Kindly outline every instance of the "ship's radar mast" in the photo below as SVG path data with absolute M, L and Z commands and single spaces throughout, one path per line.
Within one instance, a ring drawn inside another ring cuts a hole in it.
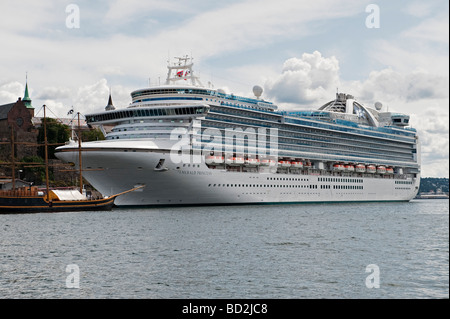
M 191 81 L 192 86 L 198 86 L 203 87 L 203 86 L 198 77 L 194 76 L 192 58 L 187 56 L 181 57 L 175 57 L 178 61 L 170 65 L 170 61 L 168 61 L 168 72 L 166 81 L 166 85 L 174 84 L 178 81 Z

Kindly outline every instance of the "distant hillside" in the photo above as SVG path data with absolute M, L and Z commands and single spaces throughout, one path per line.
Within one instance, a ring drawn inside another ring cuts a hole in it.
M 437 189 L 441 189 L 442 192 L 447 193 L 449 192 L 449 179 L 447 178 L 433 178 L 427 177 L 425 178 L 421 178 L 420 188 L 419 189 L 419 193 L 424 192 L 436 191 Z

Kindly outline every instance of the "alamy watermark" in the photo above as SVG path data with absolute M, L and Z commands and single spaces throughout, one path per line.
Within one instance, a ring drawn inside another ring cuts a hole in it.
M 80 28 L 80 10 L 78 5 L 74 4 L 69 4 L 68 6 L 67 4 L 65 11 L 68 15 L 66 18 L 65 23 L 66 27 L 70 29 L 76 29 Z
M 371 264 L 366 266 L 366 273 L 370 273 L 366 278 L 365 283 L 366 287 L 370 289 L 375 288 L 380 288 L 380 271 L 379 267 L 375 264 Z
M 202 157 L 199 153 L 192 151 L 202 149 L 204 154 L 218 154 L 227 157 L 257 157 L 262 158 L 269 157 L 274 158 L 278 156 L 278 129 L 274 128 L 267 129 L 263 128 L 253 129 L 255 128 L 242 128 L 238 127 L 232 128 L 227 128 L 222 131 L 215 128 L 208 128 L 199 133 L 201 130 L 200 126 L 194 131 L 181 127 L 172 130 L 170 136 L 170 140 L 176 141 L 171 148 L 170 155 L 172 163 L 202 163 Z
M 373 28 L 380 28 L 380 9 L 378 5 L 374 4 L 370 4 L 366 6 L 365 12 L 370 13 L 366 18 L 365 23 L 366 27 L 370 29 Z
M 69 274 L 66 278 L 66 288 L 80 288 L 80 270 L 77 264 L 70 264 L 66 266 L 66 273 L 70 273 Z

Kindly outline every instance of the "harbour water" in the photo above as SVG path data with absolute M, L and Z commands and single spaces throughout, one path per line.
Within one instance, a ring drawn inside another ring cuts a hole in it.
M 363 203 L 159 208 L 116 208 L 109 212 L 91 212 L 0 215 L 0 298 L 86 298 L 90 299 L 105 298 L 161 299 L 190 298 L 268 298 L 272 299 L 359 298 L 379 299 L 390 298 L 449 298 L 449 200 L 414 200 L 407 203 Z

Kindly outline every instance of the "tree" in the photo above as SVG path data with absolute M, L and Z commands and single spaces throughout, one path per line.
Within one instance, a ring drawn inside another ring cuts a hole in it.
M 70 134 L 70 128 L 67 126 L 56 121 L 56 119 L 50 118 L 46 118 L 47 136 L 47 142 L 50 144 L 63 144 L 69 140 Z M 39 127 L 38 143 L 44 144 L 44 123 Z M 48 146 L 48 159 L 55 159 L 55 148 L 59 145 Z M 40 147 L 38 151 L 38 155 L 43 158 L 45 158 L 45 152 L 44 147 Z
M 81 134 L 83 143 L 84 142 L 91 141 L 104 140 L 105 138 L 103 134 L 100 129 L 96 128 L 93 128 L 88 131 L 83 131 Z
M 41 157 L 37 156 L 27 156 L 22 158 L 21 162 L 28 163 L 40 163 L 40 165 L 36 165 L 35 167 L 23 167 L 23 177 L 22 179 L 32 182 L 37 185 L 41 184 L 45 179 L 45 165 L 44 161 Z M 35 165 L 31 165 L 29 166 L 33 166 Z

